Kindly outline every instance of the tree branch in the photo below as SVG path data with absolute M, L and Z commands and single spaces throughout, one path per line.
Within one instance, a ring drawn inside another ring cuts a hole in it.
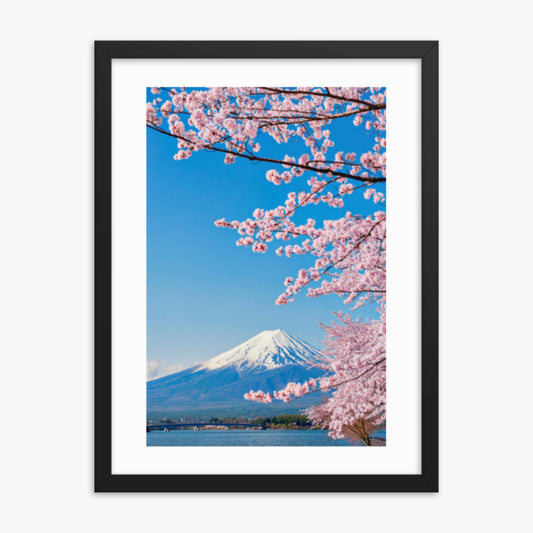
M 332 173 L 337 176 L 366 183 L 379 183 L 386 182 L 386 178 L 382 177 L 370 177 L 354 176 L 350 174 L 329 169 L 322 169 L 296 163 L 289 163 L 286 161 L 250 155 L 229 150 L 211 145 L 207 145 L 203 147 L 207 150 L 228 154 L 254 161 L 266 162 L 276 164 L 290 166 L 317 173 L 324 174 Z M 155 126 L 151 123 L 147 123 L 147 127 L 165 135 L 175 138 L 192 145 L 199 144 L 184 137 L 166 131 L 159 127 Z

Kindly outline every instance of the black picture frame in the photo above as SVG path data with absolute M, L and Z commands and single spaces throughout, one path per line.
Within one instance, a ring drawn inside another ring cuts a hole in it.
M 95 254 L 95 381 L 94 492 L 438 492 L 438 41 L 96 41 L 94 45 L 95 61 Z M 422 204 L 421 208 L 422 268 L 422 329 L 421 474 L 417 475 L 118 475 L 112 473 L 111 454 L 112 421 L 111 416 L 112 311 L 111 288 L 112 227 L 111 222 L 112 194 L 111 104 L 112 61 L 119 58 L 142 59 L 184 58 L 319 58 L 420 59 L 422 64 L 421 94 L 422 168 Z

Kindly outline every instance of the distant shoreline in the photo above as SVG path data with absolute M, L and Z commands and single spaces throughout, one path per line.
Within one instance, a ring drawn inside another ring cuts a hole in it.
M 228 428 L 227 430 L 223 427 L 200 427 L 196 430 L 192 427 L 185 427 L 183 428 L 168 428 L 167 431 L 247 431 L 245 430 L 254 431 L 284 431 L 288 430 L 295 431 L 328 431 L 321 428 L 311 427 L 290 427 L 268 428 L 253 428 L 247 429 L 242 427 Z M 151 429 L 150 426 L 147 426 L 147 432 L 161 432 L 166 430 L 159 428 L 155 428 Z

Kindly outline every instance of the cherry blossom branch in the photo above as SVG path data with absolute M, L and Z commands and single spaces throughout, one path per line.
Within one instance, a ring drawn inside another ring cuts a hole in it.
M 366 183 L 382 183 L 386 182 L 386 177 L 368 177 L 354 176 L 350 174 L 336 171 L 328 168 L 322 169 L 296 163 L 291 163 L 290 166 L 302 169 L 306 171 L 310 171 L 322 174 L 326 174 L 331 173 L 344 178 Z M 249 155 L 225 149 L 210 145 L 212 146 L 203 146 L 204 149 L 232 155 L 232 156 L 244 158 L 253 161 L 265 162 L 282 165 L 287 165 L 288 163 L 282 160 Z M 179 135 L 168 132 L 147 122 L 147 127 L 165 135 L 176 138 L 190 144 L 194 145 L 199 144 L 191 141 Z
M 326 88 L 328 94 L 319 93 L 311 91 L 295 90 L 284 89 L 271 87 L 259 87 L 262 89 L 281 94 L 303 94 L 322 97 L 326 97 L 343 101 L 348 102 L 356 103 L 361 105 L 365 105 L 373 109 L 382 109 L 385 107 L 379 107 L 375 104 L 357 99 L 351 99 L 336 95 L 331 94 Z
M 312 379 L 298 387 L 299 384 L 289 383 L 285 389 L 279 391 L 275 391 L 273 395 L 259 391 L 252 390 L 244 395 L 244 399 L 266 403 L 271 403 L 272 399 L 276 399 L 286 401 L 290 401 L 291 396 L 298 398 L 317 392 L 327 392 L 333 389 L 360 379 L 380 367 L 382 363 L 386 362 L 386 358 L 384 357 L 374 363 L 368 368 L 356 376 L 338 382 L 334 382 L 328 385 L 318 387 L 314 387 L 309 383 L 316 383 L 316 380 Z

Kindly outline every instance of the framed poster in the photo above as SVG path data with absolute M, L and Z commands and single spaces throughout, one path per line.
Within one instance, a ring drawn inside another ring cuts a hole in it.
M 171 491 L 192 492 L 433 492 L 438 490 L 438 51 L 437 42 L 108 42 L 95 42 L 95 490 L 99 492 Z

